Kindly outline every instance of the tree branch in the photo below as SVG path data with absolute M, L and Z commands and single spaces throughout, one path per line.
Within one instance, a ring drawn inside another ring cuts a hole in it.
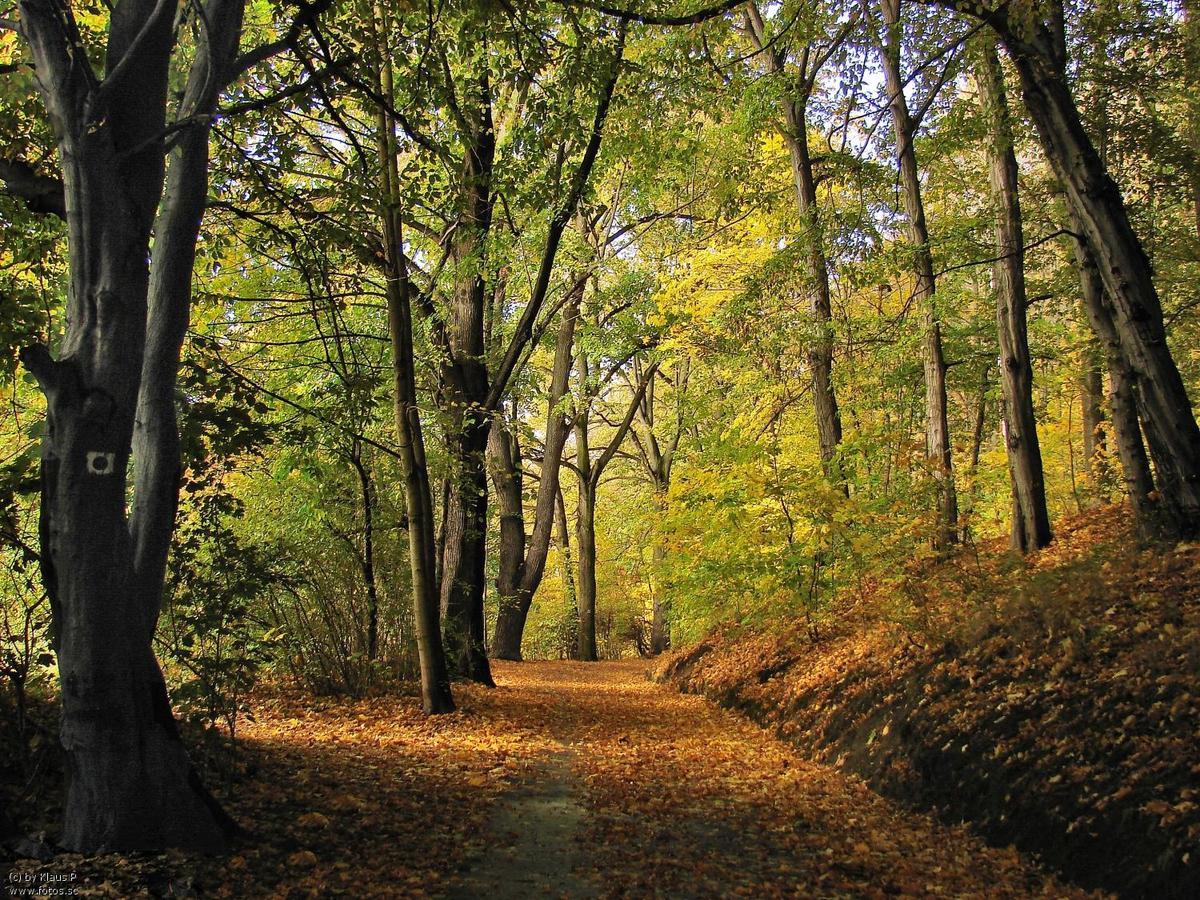
M 60 179 L 37 173 L 33 167 L 27 163 L 19 161 L 0 160 L 0 178 L 8 193 L 22 200 L 31 212 L 42 215 L 54 215 L 65 221 L 66 216 L 64 187 Z
M 683 26 L 699 24 L 721 16 L 743 4 L 747 0 L 727 0 L 714 6 L 701 9 L 687 14 L 669 15 L 637 12 L 626 8 L 617 7 L 593 0 L 557 0 L 561 5 L 585 8 L 626 21 L 630 21 L 646 25 Z
M 593 488 L 597 485 L 604 469 L 615 455 L 631 425 L 649 383 L 658 369 L 658 363 L 654 362 L 645 371 L 623 419 L 609 443 L 600 457 L 591 468 L 590 478 Z

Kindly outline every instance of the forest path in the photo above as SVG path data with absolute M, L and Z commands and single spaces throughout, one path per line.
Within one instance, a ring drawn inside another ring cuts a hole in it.
M 527 758 L 507 764 L 521 775 L 494 807 L 483 846 L 448 887 L 448 897 L 522 897 L 895 896 L 1012 897 L 1077 895 L 1028 865 L 1011 850 L 989 849 L 963 829 L 941 827 L 926 817 L 904 811 L 833 769 L 809 763 L 762 729 L 697 697 L 678 695 L 646 680 L 644 661 L 593 664 L 562 662 L 496 663 L 496 691 L 471 691 L 471 713 L 517 722 L 529 737 Z
M 456 683 L 457 712 L 428 718 L 410 692 L 359 699 L 319 698 L 286 688 L 252 697 L 254 716 L 242 725 L 237 775 L 210 783 L 248 834 L 226 859 L 171 853 L 82 857 L 71 854 L 14 862 L 8 878 L 62 877 L 90 896 L 110 898 L 181 896 L 228 898 L 533 898 L 852 897 L 1071 897 L 1084 895 L 1056 883 L 1009 850 L 988 849 L 962 828 L 946 828 L 892 804 L 832 768 L 812 764 L 762 729 L 695 696 L 681 695 L 646 680 L 644 660 L 604 663 L 540 662 L 495 664 L 496 689 Z

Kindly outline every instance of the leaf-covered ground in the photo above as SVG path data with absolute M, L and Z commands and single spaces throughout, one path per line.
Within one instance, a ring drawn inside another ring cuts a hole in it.
M 883 792 L 940 812 L 952 820 L 970 819 L 994 840 L 1033 849 L 1074 879 L 1137 896 L 1194 897 L 1200 889 L 1200 586 L 1200 545 L 1140 549 L 1119 506 L 1061 523 L 1054 545 L 1024 562 L 1009 556 L 1001 541 L 969 551 L 922 575 L 918 595 L 900 599 L 893 587 L 846 598 L 824 638 L 814 645 L 802 631 L 716 635 L 662 663 L 659 675 L 747 713 L 813 757 L 861 775 Z
M 1011 850 L 988 849 L 969 833 L 902 810 L 834 769 L 805 761 L 765 731 L 696 697 L 680 695 L 646 681 L 644 663 L 554 663 L 497 664 L 498 689 L 459 687 L 460 712 L 427 720 L 410 697 L 337 702 L 281 697 L 262 701 L 245 737 L 242 776 L 225 791 L 230 809 L 253 833 L 229 858 L 207 859 L 175 854 L 13 860 L 7 867 L 27 880 L 73 875 L 78 896 L 351 897 L 659 896 L 958 897 L 1083 896 L 1045 876 Z

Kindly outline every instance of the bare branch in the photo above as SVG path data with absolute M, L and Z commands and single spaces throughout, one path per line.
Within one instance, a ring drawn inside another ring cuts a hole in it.
M 644 13 L 589 0 L 558 0 L 562 5 L 581 7 L 621 19 L 647 25 L 678 26 L 696 25 L 721 16 L 743 4 L 746 0 L 727 0 L 714 6 L 700 9 L 691 13 L 673 15 Z

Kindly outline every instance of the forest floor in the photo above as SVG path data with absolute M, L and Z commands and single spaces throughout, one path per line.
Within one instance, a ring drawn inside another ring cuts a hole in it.
M 917 564 L 902 578 L 865 585 L 838 598 L 813 641 L 805 626 L 726 629 L 657 662 L 657 677 L 745 714 L 795 746 L 804 756 L 864 778 L 878 792 L 955 822 L 966 821 L 995 843 L 1026 848 L 1074 882 L 1138 897 L 1200 897 L 1200 601 L 1200 543 L 1140 546 L 1125 509 L 1115 505 L 1059 521 L 1052 546 L 1025 559 L 1011 554 L 1004 539 L 969 547 L 937 564 Z
M 76 896 L 353 897 L 886 897 L 1087 897 L 1046 875 L 1013 850 L 989 848 L 969 832 L 902 809 L 832 767 L 815 764 L 742 717 L 647 681 L 644 661 L 589 664 L 562 662 L 496 664 L 497 689 L 459 686 L 459 712 L 426 719 L 411 696 L 328 702 L 289 696 L 260 697 L 242 742 L 241 774 L 233 784 L 217 786 L 229 808 L 250 833 L 227 859 L 200 858 L 181 854 L 17 859 L 6 864 L 9 885 L 43 882 L 52 873 L 68 878 Z

